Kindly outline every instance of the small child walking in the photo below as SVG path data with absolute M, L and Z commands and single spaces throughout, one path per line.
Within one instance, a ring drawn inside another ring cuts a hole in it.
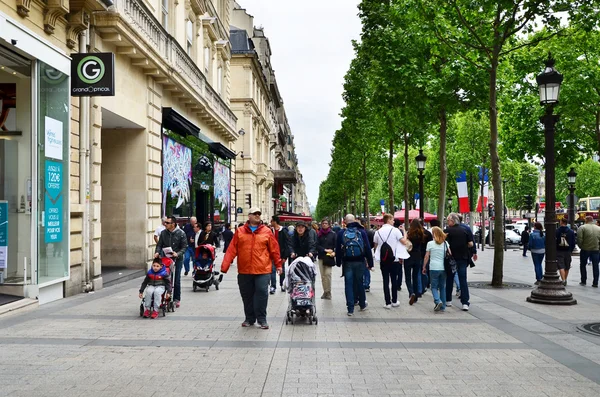
M 145 310 L 143 314 L 144 319 L 150 317 L 154 319 L 158 317 L 158 313 L 161 301 L 161 297 L 165 290 L 167 291 L 165 298 L 168 299 L 171 292 L 170 274 L 159 258 L 155 258 L 143 282 L 139 291 L 139 296 L 140 298 L 144 297 L 144 304 Z M 152 312 L 150 315 L 152 302 L 154 297 L 154 307 Z M 146 291 L 145 298 L 143 294 L 144 290 Z

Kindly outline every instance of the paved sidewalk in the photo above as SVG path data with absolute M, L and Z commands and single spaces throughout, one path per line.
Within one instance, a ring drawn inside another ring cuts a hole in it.
M 279 291 L 270 297 L 268 310 L 271 329 L 242 328 L 243 314 L 234 268 L 226 275 L 219 291 L 192 292 L 191 277 L 182 277 L 182 307 L 176 312 L 154 320 L 140 319 L 137 293 L 141 278 L 90 294 L 72 297 L 28 311 L 0 316 L 0 396 L 161 396 L 194 396 L 204 394 L 216 396 L 388 396 L 600 396 L 600 338 L 577 331 L 577 324 L 600 321 L 600 290 L 578 286 L 578 258 L 574 258 L 574 267 L 569 287 L 580 303 L 571 307 L 533 305 L 525 301 L 532 289 L 471 289 L 471 310 L 466 313 L 453 306 L 447 313 L 434 313 L 430 292 L 415 305 L 409 306 L 406 288 L 400 293 L 401 307 L 391 310 L 384 310 L 380 271 L 373 272 L 368 312 L 358 312 L 350 319 L 346 315 L 343 285 L 339 269 L 334 269 L 333 301 L 318 300 L 319 325 L 284 325 L 287 296 Z M 534 279 L 531 258 L 523 258 L 518 251 L 506 251 L 505 282 L 533 283 Z M 469 281 L 487 281 L 491 279 L 493 250 L 485 250 L 474 269 L 469 269 Z M 317 297 L 322 293 L 318 282 Z

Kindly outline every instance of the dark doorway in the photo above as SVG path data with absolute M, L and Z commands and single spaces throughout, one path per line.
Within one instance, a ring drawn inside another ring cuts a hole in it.
M 196 207 L 195 214 L 199 222 L 203 224 L 205 222 L 209 220 L 212 222 L 213 220 L 212 199 L 212 195 L 210 191 L 202 190 L 196 190 Z

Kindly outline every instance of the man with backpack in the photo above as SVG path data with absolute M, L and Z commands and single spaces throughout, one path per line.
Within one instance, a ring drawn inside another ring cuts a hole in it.
M 568 223 L 566 218 L 560 219 L 560 226 L 556 231 L 556 249 L 557 263 L 561 278 L 565 287 L 567 284 L 567 279 L 571 265 L 571 257 L 576 244 L 574 232 L 567 226 Z
M 335 253 L 336 263 L 338 267 L 343 265 L 343 274 L 345 278 L 345 292 L 348 312 L 348 316 L 353 316 L 354 311 L 355 295 L 354 290 L 356 289 L 358 297 L 359 306 L 361 311 L 366 310 L 368 303 L 366 302 L 365 293 L 363 282 L 364 271 L 365 267 L 373 269 L 373 255 L 368 240 L 368 235 L 364 229 L 351 213 L 344 217 L 347 227 L 339 232 L 337 236 Z
M 397 299 L 398 291 L 398 282 L 401 266 L 398 259 L 405 259 L 409 257 L 408 252 L 403 249 L 404 255 L 400 256 L 400 250 L 397 249 L 403 236 L 399 229 L 393 227 L 394 222 L 394 218 L 392 214 L 384 214 L 383 219 L 384 224 L 375 234 L 374 239 L 375 257 L 380 263 L 383 280 L 383 286 L 385 301 L 384 309 L 389 309 L 400 306 Z M 391 298 L 390 295 L 390 280 L 391 282 Z

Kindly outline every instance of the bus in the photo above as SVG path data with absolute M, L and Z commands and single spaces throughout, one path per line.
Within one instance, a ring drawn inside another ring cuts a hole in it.
M 592 216 L 595 220 L 599 218 L 600 202 L 600 197 L 588 197 L 584 198 L 581 198 L 578 203 L 577 210 L 577 220 L 585 222 L 586 216 Z

